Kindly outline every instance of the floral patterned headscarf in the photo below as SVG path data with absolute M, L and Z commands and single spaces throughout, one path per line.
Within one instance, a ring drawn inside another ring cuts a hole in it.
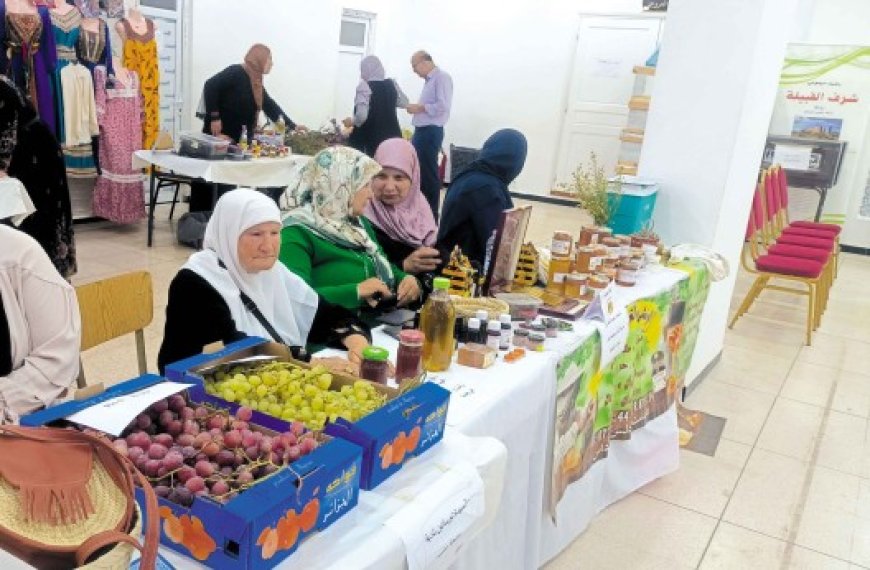
M 381 171 L 381 166 L 371 158 L 349 147 L 330 147 L 319 152 L 300 170 L 299 179 L 290 189 L 290 199 L 294 206 L 284 216 L 283 226 L 302 225 L 320 237 L 338 246 L 363 251 L 374 261 L 377 276 L 391 288 L 395 285 L 393 273 L 389 261 L 381 252 L 377 243 L 368 235 L 359 218 L 351 212 L 350 204 L 353 196 Z

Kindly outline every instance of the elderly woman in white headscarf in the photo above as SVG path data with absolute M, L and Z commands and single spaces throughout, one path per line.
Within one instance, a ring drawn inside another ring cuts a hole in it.
M 248 336 L 259 336 L 290 346 L 296 356 L 308 343 L 348 348 L 350 362 L 360 363 L 362 349 L 369 344 L 370 336 L 367 327 L 348 311 L 325 301 L 304 281 L 281 264 L 276 264 L 280 248 L 281 214 L 274 201 L 263 194 L 251 189 L 237 189 L 227 193 L 218 202 L 205 232 L 203 250 L 192 255 L 170 284 L 164 338 L 158 357 L 158 366 L 162 373 L 166 365 L 201 352 L 204 346 L 219 341 L 226 343 Z
M 376 56 L 371 55 L 361 59 L 361 78 L 356 90 L 354 102 L 354 116 L 352 120 L 354 127 L 348 142 L 350 146 L 372 157 L 383 140 L 402 136 L 395 108 L 406 108 L 409 100 L 393 78 L 386 79 L 383 65 Z M 350 124 L 350 118 L 344 121 Z

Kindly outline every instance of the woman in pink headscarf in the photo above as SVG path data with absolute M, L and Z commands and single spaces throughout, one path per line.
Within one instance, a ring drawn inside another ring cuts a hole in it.
M 410 142 L 400 138 L 392 138 L 380 143 L 374 157 L 383 169 L 374 177 L 371 183 L 373 197 L 363 213 L 374 227 L 379 242 L 391 262 L 409 273 L 418 274 L 434 271 L 441 263 L 439 251 L 434 248 L 438 229 L 431 210 L 420 189 L 420 170 L 416 151 Z

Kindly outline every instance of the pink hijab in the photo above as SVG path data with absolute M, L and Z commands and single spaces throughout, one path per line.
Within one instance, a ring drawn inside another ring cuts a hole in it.
M 371 222 L 393 239 L 414 247 L 431 246 L 435 243 L 437 235 L 437 227 L 430 207 L 420 189 L 420 169 L 416 152 L 412 144 L 401 138 L 392 138 L 381 142 L 373 158 L 383 167 L 390 167 L 401 171 L 411 178 L 411 189 L 403 201 L 395 205 L 388 205 L 376 199 L 372 199 L 366 207 L 364 214 Z

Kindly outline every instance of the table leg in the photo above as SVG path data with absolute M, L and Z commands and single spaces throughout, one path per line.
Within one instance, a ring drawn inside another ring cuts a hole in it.
M 147 246 L 151 248 L 153 240 L 154 218 L 154 210 L 155 212 L 157 194 L 156 185 L 155 166 L 150 166 L 149 185 L 149 195 L 150 199 L 149 204 L 147 226 Z

